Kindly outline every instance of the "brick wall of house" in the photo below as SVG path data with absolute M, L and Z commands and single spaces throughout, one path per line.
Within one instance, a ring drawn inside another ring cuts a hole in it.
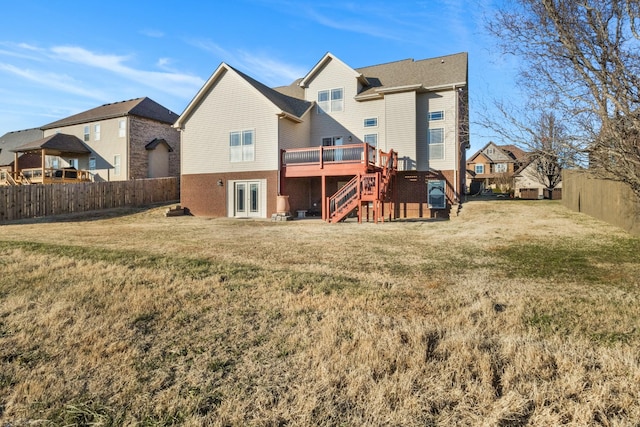
M 169 153 L 169 176 L 180 176 L 180 136 L 178 130 L 171 127 L 171 124 L 162 123 L 152 120 L 140 117 L 130 116 L 129 131 L 129 179 L 138 179 L 147 178 L 148 168 L 148 152 L 145 147 L 150 142 L 156 138 L 165 139 L 172 148 L 174 152 Z

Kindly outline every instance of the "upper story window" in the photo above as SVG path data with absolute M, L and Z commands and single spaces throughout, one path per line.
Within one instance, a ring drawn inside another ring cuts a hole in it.
M 378 135 L 376 134 L 366 134 L 363 139 L 365 143 L 369 144 L 369 145 L 375 149 L 377 149 L 378 139 Z
M 435 121 L 444 120 L 444 111 L 430 111 L 428 114 L 428 120 L 431 121 Z
M 476 164 L 475 167 L 475 173 L 478 174 L 484 174 L 484 164 Z
M 318 95 L 317 108 L 318 113 L 333 112 L 343 111 L 344 102 L 343 99 L 343 88 L 336 88 L 334 89 L 318 91 Z
M 121 137 L 125 137 L 126 133 L 126 121 L 123 119 L 118 121 L 118 136 Z
M 427 139 L 429 154 L 429 160 L 442 160 L 445 158 L 444 137 L 444 128 L 435 128 L 431 129 L 428 129 L 428 134 Z
M 372 118 L 365 118 L 364 121 L 364 127 L 377 127 L 378 125 L 378 118 L 376 117 Z
M 84 128 L 84 140 L 85 142 L 90 140 L 90 127 L 89 125 L 85 125 Z
M 230 162 L 236 162 L 253 161 L 255 157 L 254 130 L 246 130 L 244 131 L 238 131 L 230 132 Z
M 94 127 L 94 139 L 95 141 L 99 141 L 101 137 L 101 125 L 99 124 L 95 124 Z
M 114 169 L 114 175 L 119 176 L 121 173 L 121 156 L 119 155 L 114 155 L 114 163 L 113 161 Z
M 507 164 L 505 163 L 496 163 L 494 167 L 495 173 L 506 173 L 507 171 Z

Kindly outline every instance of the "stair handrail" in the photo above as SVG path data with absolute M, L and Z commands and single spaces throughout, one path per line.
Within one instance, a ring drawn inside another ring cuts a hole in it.
M 355 199 L 359 199 L 360 181 L 360 175 L 356 175 L 346 184 L 332 196 L 329 198 L 329 206 L 328 219 L 331 220 L 335 214 L 339 213 L 347 205 Z

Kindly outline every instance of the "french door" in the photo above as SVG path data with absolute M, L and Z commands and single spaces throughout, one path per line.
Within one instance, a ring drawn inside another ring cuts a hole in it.
M 264 203 L 262 195 L 261 181 L 233 181 L 233 211 L 232 216 L 237 217 L 264 217 Z

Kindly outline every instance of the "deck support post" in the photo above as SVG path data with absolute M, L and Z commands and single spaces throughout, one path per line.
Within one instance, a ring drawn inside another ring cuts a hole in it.
M 322 218 L 325 222 L 328 218 L 328 213 L 327 209 L 328 205 L 326 191 L 326 176 L 322 175 L 321 180 L 322 205 Z

